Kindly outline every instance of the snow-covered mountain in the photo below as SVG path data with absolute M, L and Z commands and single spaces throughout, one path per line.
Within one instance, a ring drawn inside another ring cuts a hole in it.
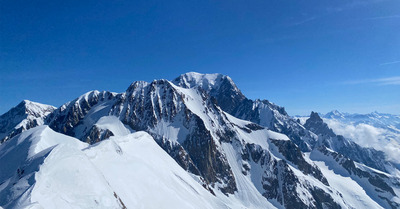
M 153 208 L 166 207 L 193 208 L 400 208 L 400 180 L 396 174 L 399 168 L 380 158 L 371 160 L 371 154 L 380 154 L 377 150 L 364 148 L 334 133 L 317 115 L 313 115 L 304 125 L 288 115 L 284 109 L 266 100 L 251 100 L 246 98 L 228 76 L 217 74 L 186 73 L 173 80 L 155 80 L 151 83 L 140 81 L 132 83 L 124 93 L 91 91 L 41 117 L 45 125 L 25 131 L 0 145 L 0 163 L 0 170 L 5 172 L 0 174 L 0 206 L 11 208 L 30 206 L 49 208 L 70 206 L 74 208 L 136 208 L 140 207 Z M 67 171 L 73 175 L 67 175 L 61 171 Z M 85 188 L 74 193 L 80 186 Z M 55 197 L 46 199 L 46 194 Z
M 57 108 L 52 106 L 38 103 L 26 100 L 24 100 L 15 107 L 11 109 L 7 112 L 0 116 L 0 143 L 5 141 L 22 132 L 36 126 L 43 125 L 44 121 L 44 117 L 45 117 Z
M 338 123 L 345 125 L 360 126 L 365 125 L 375 127 L 375 128 L 384 130 L 388 133 L 386 135 L 389 137 L 395 138 L 400 136 L 400 116 L 396 115 L 374 112 L 367 114 L 356 114 L 342 113 L 336 110 L 334 110 L 322 116 L 324 120 L 336 131 L 339 131 L 337 127 Z M 400 138 L 397 138 L 399 142 Z
M 356 114 L 344 113 L 338 111 L 338 110 L 334 110 L 322 116 L 325 119 L 334 119 L 340 121 L 344 123 L 357 125 L 360 124 L 366 124 L 379 128 L 390 130 L 396 133 L 400 133 L 400 117 L 399 115 L 395 115 L 376 112 L 377 111 L 367 114 Z

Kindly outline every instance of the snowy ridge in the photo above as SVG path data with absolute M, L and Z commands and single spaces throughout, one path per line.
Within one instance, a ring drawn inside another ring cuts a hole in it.
M 157 145 L 150 135 L 143 132 L 139 132 L 122 137 L 113 137 L 93 146 L 83 143 L 78 140 L 55 132 L 44 125 L 30 130 L 21 135 L 16 139 L 5 144 L 0 151 L 0 160 L 5 163 L 15 157 L 15 149 L 20 149 L 23 143 L 25 149 L 34 150 L 28 157 L 18 156 L 23 167 L 9 167 L 5 164 L 0 165 L 1 169 L 9 172 L 0 176 L 10 178 L 0 184 L 0 205 L 7 208 L 31 207 L 36 208 L 52 208 L 56 207 L 67 208 L 157 208 L 164 207 L 171 208 L 175 207 L 196 208 L 227 208 L 224 203 L 212 195 L 200 185 Z M 79 185 L 79 190 L 75 187 Z M 20 142 L 16 144 L 11 142 Z

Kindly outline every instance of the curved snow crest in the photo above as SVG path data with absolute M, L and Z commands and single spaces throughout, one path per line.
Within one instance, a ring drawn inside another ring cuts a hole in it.
M 125 125 L 115 116 L 103 116 L 97 121 L 95 125 L 99 128 L 103 130 L 109 130 L 116 136 L 124 136 L 130 134 L 132 131 Z
M 0 172 L 0 199 L 0 205 L 6 208 L 20 208 L 30 205 L 30 200 L 33 186 L 39 184 L 35 174 L 40 170 L 50 156 L 57 150 L 63 150 L 70 149 L 75 150 L 82 149 L 88 145 L 76 139 L 55 132 L 46 126 L 38 126 L 40 127 L 33 128 L 16 136 L 11 140 L 4 143 L 0 146 Z
M 62 134 L 60 134 L 54 131 L 46 125 L 42 125 L 44 126 L 39 126 L 28 130 L 14 137 L 17 140 L 12 140 L 8 141 L 1 146 L 0 147 L 0 158 L 2 157 L 10 151 L 20 145 L 28 149 L 27 152 L 28 153 L 27 158 L 30 158 L 39 153 L 47 149 L 55 146 L 61 144 L 82 149 L 87 146 L 87 144 L 76 139 Z
M 7 208 L 144 208 L 227 208 L 228 199 L 221 201 L 206 190 L 189 174 L 184 170 L 163 150 L 159 146 L 149 134 L 141 131 L 123 136 L 115 136 L 91 146 L 78 140 L 78 139 L 54 132 L 48 126 L 41 126 L 29 130 L 17 136 L 17 139 L 9 141 L 0 146 L 0 163 L 0 170 L 6 172 L 0 172 L 0 206 Z

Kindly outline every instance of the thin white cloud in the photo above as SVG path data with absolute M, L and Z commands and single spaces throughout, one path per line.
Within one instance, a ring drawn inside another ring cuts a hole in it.
M 304 24 L 315 20 L 317 17 L 311 17 L 306 19 L 290 24 L 290 26 L 296 26 Z
M 383 63 L 379 64 L 382 66 L 383 65 L 389 65 L 396 64 L 400 63 L 400 60 L 396 61 L 395 61 Z
M 375 82 L 381 85 L 400 85 L 400 76 L 398 77 L 392 77 L 380 79 L 375 80 Z
M 384 85 L 400 85 L 400 76 L 393 76 L 395 77 L 391 77 L 376 79 L 369 79 L 361 80 L 347 81 L 343 83 L 345 84 L 353 84 L 351 85 L 360 84 L 367 84 Z
M 373 17 L 367 18 L 365 19 L 372 20 L 387 19 L 400 18 L 400 15 L 392 15 L 388 16 L 383 16 Z
M 332 12 L 340 12 L 346 10 L 347 10 L 364 6 L 379 3 L 384 1 L 386 0 L 349 0 L 349 1 L 341 6 L 337 7 L 329 7 L 328 6 L 327 11 Z

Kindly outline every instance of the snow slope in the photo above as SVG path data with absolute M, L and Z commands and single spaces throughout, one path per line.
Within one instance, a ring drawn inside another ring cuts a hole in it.
M 0 191 L 0 207 L 9 208 L 125 208 L 227 208 L 224 203 L 205 189 L 190 175 L 185 171 L 166 153 L 158 146 L 151 136 L 144 132 L 139 132 L 119 137 L 115 136 L 91 146 L 76 139 L 55 132 L 46 126 L 40 126 L 24 132 L 0 147 Z M 224 201 L 230 203 L 229 198 Z
M 346 171 L 339 172 L 331 167 L 333 163 L 329 160 L 322 161 L 324 160 L 319 159 L 313 161 L 321 170 L 323 174 L 327 177 L 329 183 L 335 190 L 340 191 L 342 197 L 347 204 L 348 207 L 359 208 L 383 208 L 373 200 L 371 198 L 359 184 L 353 180 L 347 175 L 343 174 Z M 310 159 L 310 153 L 306 153 L 307 159 Z

